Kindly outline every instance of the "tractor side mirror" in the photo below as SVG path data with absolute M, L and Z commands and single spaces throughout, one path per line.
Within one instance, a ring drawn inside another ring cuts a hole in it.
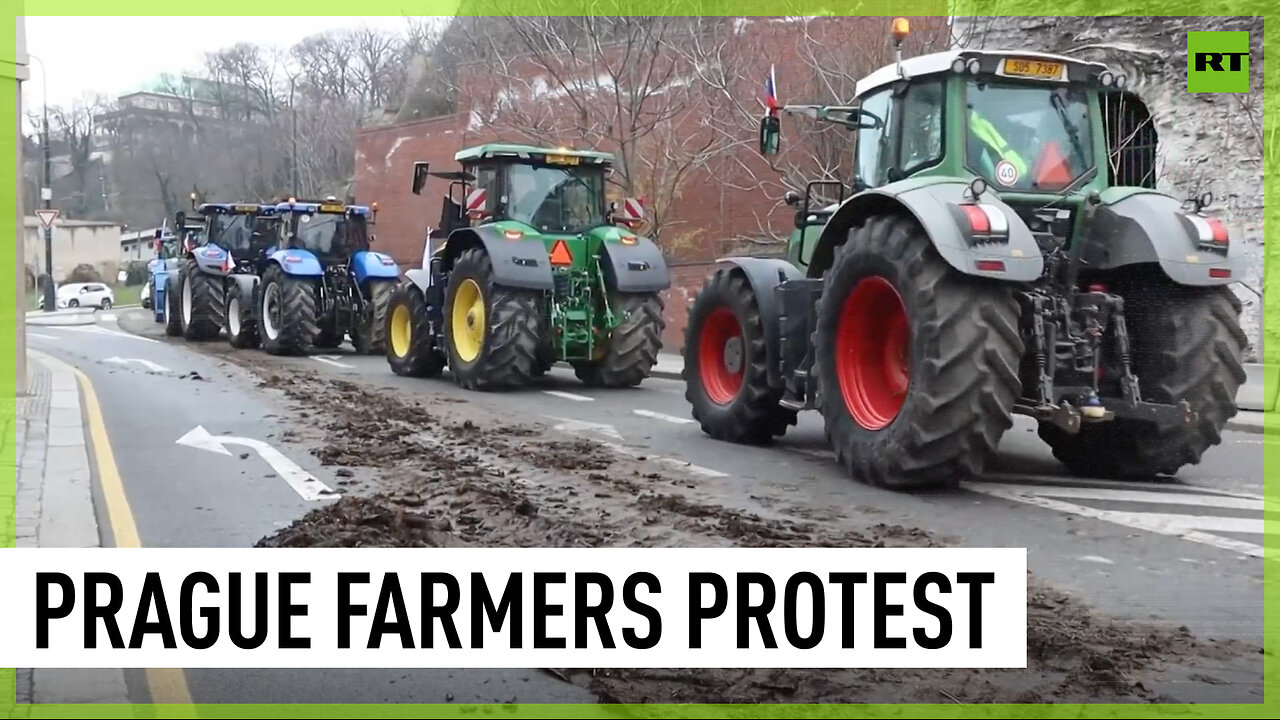
M 761 155 L 766 156 L 776 155 L 779 151 L 780 143 L 780 122 L 779 118 L 772 116 L 766 116 L 761 119 L 759 135 L 759 151 Z
M 429 172 L 429 162 L 416 161 L 414 165 L 412 185 L 412 193 L 419 196 L 426 183 Z
M 784 201 L 787 206 L 797 208 L 801 205 L 803 198 L 797 192 L 788 190 L 784 196 Z

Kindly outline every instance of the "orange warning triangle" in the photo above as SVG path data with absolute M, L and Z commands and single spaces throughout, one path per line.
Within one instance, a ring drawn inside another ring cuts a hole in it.
M 549 260 L 552 265 L 571 265 L 573 261 L 571 253 L 565 241 L 561 239 L 556 241 L 551 250 L 549 256 Z
M 1049 141 L 1038 158 L 1032 173 L 1037 188 L 1043 190 L 1055 190 L 1064 188 L 1072 181 L 1073 175 L 1069 167 L 1068 162 L 1060 150 L 1057 142 Z

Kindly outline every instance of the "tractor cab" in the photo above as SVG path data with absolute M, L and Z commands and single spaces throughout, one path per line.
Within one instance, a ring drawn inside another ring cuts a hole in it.
M 372 239 L 370 229 L 377 206 L 347 205 L 330 196 L 322 201 L 297 200 L 293 199 L 275 206 L 274 210 L 279 217 L 278 230 L 274 243 L 279 249 L 304 249 L 315 255 L 324 266 L 345 265 L 355 253 L 368 250 Z
M 253 203 L 205 203 L 195 206 L 193 198 L 193 210 L 204 219 L 193 222 L 184 212 L 179 212 L 175 220 L 175 227 L 179 228 L 182 252 L 189 253 L 200 247 L 212 245 L 229 252 L 236 263 L 256 259 L 273 242 L 278 219 L 275 206 Z
M 855 101 L 845 106 L 779 105 L 770 87 L 768 114 L 760 123 L 760 152 L 769 156 L 781 151 L 780 111 L 846 127 L 854 136 L 853 171 L 847 183 L 853 195 L 910 179 L 923 185 L 941 179 L 979 179 L 1026 222 L 1046 251 L 1067 246 L 1084 199 L 1138 174 L 1148 175 L 1133 184 L 1154 189 L 1154 142 L 1135 143 L 1136 133 L 1124 133 L 1125 118 L 1143 107 L 1141 100 L 1126 91 L 1127 77 L 1100 64 L 1056 55 L 1019 51 L 951 50 L 897 61 L 874 72 L 857 83 Z M 804 196 L 789 192 L 788 203 L 798 210 L 791 259 L 807 268 L 817 236 L 831 215 L 813 209 L 846 199 L 838 182 L 809 183 Z M 1128 115 L 1116 111 L 1124 102 Z

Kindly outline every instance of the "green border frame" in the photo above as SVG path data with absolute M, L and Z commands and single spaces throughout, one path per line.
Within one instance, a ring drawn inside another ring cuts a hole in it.
M 742 705 L 412 704 L 382 705 L 375 704 L 17 705 L 14 669 L 0 669 L 0 717 L 61 718 L 205 717 L 214 718 L 263 717 L 405 718 L 495 715 L 537 718 L 656 717 L 767 717 L 1018 718 L 1189 717 L 1268 718 L 1280 716 L 1280 669 L 1274 654 L 1280 643 L 1280 600 L 1274 556 L 1264 559 L 1264 607 L 1267 612 L 1264 631 L 1264 703 L 1249 704 L 1054 704 L 959 705 L 951 704 Z M 853 0 L 834 7 L 820 0 L 679 0 L 661 8 L 635 0 L 478 0 L 469 15 L 494 15 L 501 5 L 559 15 L 613 14 L 722 15 L 954 15 L 1001 16 L 1034 15 L 1026 5 L 1005 0 Z M 114 15 L 194 16 L 209 12 L 176 13 L 174 4 L 157 0 L 118 0 L 109 7 L 98 0 L 7 0 L 13 10 L 0 33 L 0 58 L 13 58 L 16 50 L 16 18 L 28 13 L 37 16 Z M 16 433 L 16 386 L 8 386 L 0 398 L 0 488 L 0 549 L 15 547 Z M 1158 16 L 1260 16 L 1264 18 L 1264 53 L 1280 59 L 1280 14 L 1265 0 L 1164 0 Z M 1275 179 L 1280 153 L 1280 71 L 1264 76 L 1264 238 L 1274 236 L 1280 215 Z M 269 4 L 270 14 L 258 0 L 222 0 L 215 5 L 219 15 L 347 15 L 354 6 L 338 0 L 279 0 Z M 363 0 L 360 16 L 457 15 L 459 0 Z M 0 295 L 0 375 L 16 378 L 17 292 Z M 1066 0 L 1051 8 L 1056 16 L 1091 15 L 1148 17 L 1146 2 L 1123 7 L 1106 0 Z M 0 167 L 16 167 L 17 96 L 6 87 L 0 94 Z M 1280 501 L 1275 475 L 1280 443 L 1264 445 L 1265 498 L 1272 503 Z M 1280 329 L 1280 301 L 1264 294 L 1264 335 Z M 16 212 L 7 209 L 0 213 L 0 240 L 17 242 Z M 16 249 L 0 253 L 0 288 L 16 275 Z M 0 172 L 0 197 L 17 198 L 17 173 Z M 1276 271 L 1280 248 L 1264 248 L 1264 279 Z M 1280 429 L 1280 413 L 1268 414 L 1265 438 L 1272 441 Z M 1264 345 L 1263 362 L 1280 365 L 1280 349 Z M 1279 528 L 1270 514 L 1263 520 L 1268 536 Z

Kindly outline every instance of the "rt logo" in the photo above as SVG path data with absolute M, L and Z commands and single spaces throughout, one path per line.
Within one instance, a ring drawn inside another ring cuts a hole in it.
M 1187 33 L 1188 66 L 1187 75 L 1187 90 L 1192 93 L 1249 93 L 1249 40 L 1247 31 L 1192 31 Z

